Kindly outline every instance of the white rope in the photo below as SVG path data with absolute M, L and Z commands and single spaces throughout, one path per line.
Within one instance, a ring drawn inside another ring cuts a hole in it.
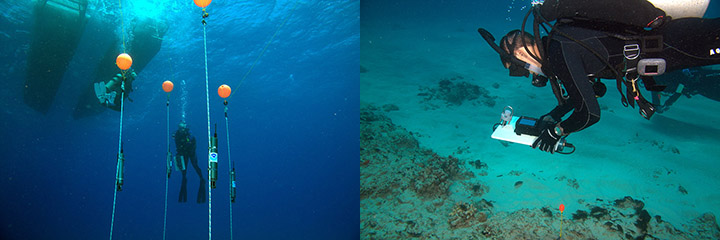
M 229 126 L 227 114 L 227 106 L 225 106 L 225 112 L 226 132 L 226 136 L 227 146 L 228 162 L 229 170 L 232 171 L 233 167 L 231 166 L 232 162 L 230 154 L 230 143 L 229 138 L 230 140 L 229 133 Z M 230 239 L 232 240 L 233 238 L 233 218 L 232 209 L 233 209 L 232 205 L 232 201 L 233 200 L 229 201 L 230 206 L 229 210 L 230 216 Z M 231 192 L 233 187 L 232 184 L 233 179 L 230 179 L 230 190 Z
M 120 97 L 121 102 L 120 119 L 119 138 L 118 155 L 121 153 L 122 145 L 122 129 L 123 121 L 124 103 L 123 98 L 124 100 L 124 87 L 125 83 L 124 78 L 124 76 L 121 85 L 121 99 Z M 119 158 L 117 159 L 116 168 L 116 174 L 114 191 L 113 204 L 113 205 L 110 234 L 110 240 L 112 240 L 113 231 L 114 225 L 114 218 L 116 206 L 117 188 L 118 169 L 120 168 L 120 162 Z
M 124 100 L 125 78 L 125 73 L 127 72 L 121 70 L 123 77 L 121 84 L 121 96 L 120 101 L 121 99 L 120 121 L 118 151 L 118 157 L 116 165 L 116 174 L 114 192 L 113 205 L 110 234 L 110 240 L 112 240 L 114 225 L 114 218 L 116 206 L 117 188 L 118 169 L 120 168 L 119 154 L 121 153 L 122 147 L 122 131 L 124 107 Z M 123 53 L 126 53 L 125 40 L 124 17 L 122 9 L 122 0 L 118 0 L 119 4 L 119 8 L 121 13 L 121 27 L 122 43 Z
M 211 173 L 210 168 L 210 157 L 209 159 L 211 143 L 210 132 L 210 124 L 209 101 L 209 90 L 208 75 L 207 52 L 206 29 L 205 24 L 203 25 L 203 32 L 205 63 L 205 74 L 206 96 L 207 122 L 208 134 L 208 183 L 208 205 L 209 219 L 208 217 L 209 223 L 209 239 L 212 240 L 211 228 L 212 224 L 211 223 L 212 207 L 211 201 L 212 203 L 211 197 L 212 193 L 211 189 L 210 176 Z
M 168 94 L 168 98 L 166 103 L 167 115 L 167 125 L 166 123 L 167 129 L 167 146 L 166 165 L 166 170 L 165 189 L 165 202 L 164 213 L 163 234 L 163 240 L 167 239 L 166 238 L 166 232 L 167 212 L 168 186 L 169 176 L 167 171 L 172 171 L 172 169 L 167 169 L 169 167 L 170 167 L 167 162 L 169 160 L 170 154 L 170 142 L 169 137 L 170 139 L 169 118 L 169 92 Z

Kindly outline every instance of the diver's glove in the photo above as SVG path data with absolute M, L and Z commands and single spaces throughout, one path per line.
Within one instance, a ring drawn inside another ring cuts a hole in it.
M 553 128 L 545 128 L 541 133 L 539 137 L 532 143 L 532 148 L 538 148 L 543 151 L 553 153 L 556 151 L 556 146 L 561 137 L 555 132 Z

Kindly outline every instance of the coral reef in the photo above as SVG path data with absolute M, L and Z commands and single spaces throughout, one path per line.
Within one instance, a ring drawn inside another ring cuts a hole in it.
M 479 223 L 486 222 L 487 218 L 486 214 L 478 211 L 473 204 L 461 202 L 456 204 L 449 216 L 448 224 L 450 225 L 450 229 L 464 228 Z
M 361 212 L 360 239 L 558 239 L 562 220 L 562 239 L 720 239 L 720 228 L 713 213 L 705 213 L 685 223 L 680 230 L 649 209 L 645 209 L 645 203 L 630 196 L 614 200 L 590 199 L 578 199 L 570 211 L 562 218 L 556 207 L 542 206 L 509 212 L 496 210 L 493 205 L 505 199 L 481 199 L 490 189 L 490 183 L 496 178 L 472 177 L 477 173 L 487 175 L 488 166 L 482 159 L 474 159 L 465 165 L 461 159 L 453 156 L 443 157 L 423 147 L 414 137 L 418 135 L 396 125 L 385 115 L 386 108 L 363 104 L 361 108 L 360 205 Z M 530 178 L 537 177 L 534 172 L 504 171 L 510 177 L 521 177 L 525 182 L 532 183 Z M 578 180 L 559 175 L 554 179 L 571 188 L 579 188 Z M 651 173 L 656 179 L 675 173 L 668 169 L 660 169 Z M 520 189 L 523 181 L 516 179 L 514 184 Z M 682 192 L 687 190 L 679 185 L 671 185 Z
M 361 198 L 383 198 L 389 195 L 394 195 L 403 190 L 413 190 L 418 196 L 428 199 L 446 197 L 452 180 L 461 179 L 469 174 L 461 170 L 459 166 L 461 163 L 459 159 L 451 156 L 447 157 L 442 157 L 425 148 L 421 148 L 412 133 L 401 127 L 394 125 L 381 109 L 372 105 L 364 105 L 361 109 L 361 128 L 360 132 L 361 148 L 361 157 L 360 161 L 361 173 L 361 185 L 360 194 Z
M 492 96 L 488 90 L 482 87 L 463 81 L 456 82 L 454 81 L 465 79 L 461 76 L 457 76 L 450 78 L 445 78 L 440 80 L 437 87 L 420 87 L 420 93 L 417 95 L 423 97 L 423 102 L 426 103 L 426 109 L 436 109 L 437 105 L 433 101 L 438 100 L 442 101 L 448 106 L 459 106 L 466 102 L 471 102 L 475 105 L 482 105 L 490 107 L 494 107 L 496 103 L 495 100 L 497 96 Z

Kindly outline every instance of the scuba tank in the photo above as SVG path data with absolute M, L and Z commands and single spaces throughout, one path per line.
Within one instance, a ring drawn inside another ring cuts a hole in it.
M 542 16 L 547 21 L 553 21 L 559 19 L 582 19 L 589 20 L 593 22 L 607 22 L 618 23 L 639 28 L 651 27 L 655 27 L 662 24 L 662 21 L 655 21 L 663 18 L 667 13 L 645 0 L 605 0 L 601 1 L 589 0 L 545 0 L 539 8 Z
M 661 9 L 666 12 L 667 15 L 675 19 L 692 17 L 701 18 L 703 17 L 708 7 L 710 0 L 647 0 L 651 3 L 656 7 Z
M 675 19 L 693 17 L 699 18 L 703 17 L 708 7 L 710 0 L 605 0 L 601 1 L 589 0 L 545 0 L 540 7 L 540 14 L 548 21 L 553 21 L 561 18 L 584 19 L 596 21 L 620 23 L 641 28 L 652 27 L 656 27 L 663 24 L 662 18 L 668 16 Z
M 215 132 L 210 142 L 209 164 L 210 172 L 209 176 L 211 184 L 211 188 L 216 188 L 216 183 L 218 172 L 218 163 L 217 142 L 217 126 L 215 126 Z

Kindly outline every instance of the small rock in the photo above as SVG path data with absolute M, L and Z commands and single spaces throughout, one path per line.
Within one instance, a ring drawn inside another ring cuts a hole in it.
M 575 214 L 574 212 L 572 215 L 573 220 L 583 220 L 587 219 L 588 215 L 588 213 L 584 211 L 580 210 L 577 210 Z
M 524 181 L 517 181 L 514 185 L 516 189 L 522 186 L 523 182 Z
M 487 215 L 483 212 L 479 212 L 477 216 L 475 217 L 477 217 L 477 221 L 481 223 L 486 222 L 487 220 Z
M 480 160 L 477 160 L 469 162 L 471 165 L 477 169 L 487 169 L 488 167 L 488 165 Z
M 687 195 L 688 193 L 686 189 L 682 186 L 681 187 L 680 185 L 678 190 L 683 194 Z
M 398 111 L 399 109 L 400 108 L 396 105 L 392 104 L 386 104 L 382 106 L 383 111 L 387 112 L 394 111 Z
M 552 211 L 550 211 L 547 207 L 543 207 L 542 209 L 541 207 L 541 211 L 545 214 L 546 217 L 552 217 L 553 213 L 552 215 Z

